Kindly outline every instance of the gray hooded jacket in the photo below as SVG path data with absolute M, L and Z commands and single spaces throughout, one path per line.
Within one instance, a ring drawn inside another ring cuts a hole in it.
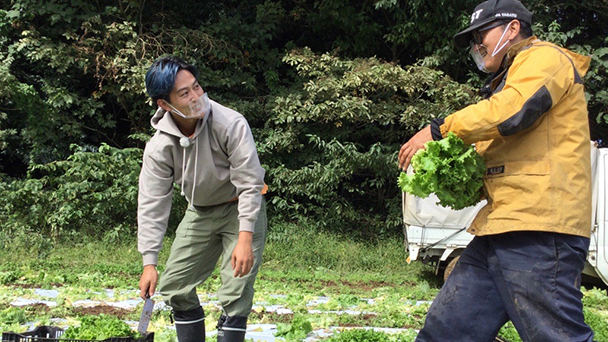
M 264 186 L 264 171 L 260 164 L 251 130 L 245 118 L 235 111 L 211 100 L 211 112 L 198 122 L 195 132 L 191 137 L 185 137 L 180 131 L 169 113 L 159 107 L 150 122 L 157 131 L 145 147 L 139 182 L 138 207 L 138 250 L 142 254 L 144 265 L 156 264 L 170 215 L 174 182 L 179 185 L 190 206 L 212 206 L 228 202 L 238 197 L 238 209 L 239 231 L 253 232 L 261 204 L 261 191 Z

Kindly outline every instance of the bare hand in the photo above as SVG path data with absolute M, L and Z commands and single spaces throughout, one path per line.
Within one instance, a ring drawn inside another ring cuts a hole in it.
M 235 271 L 234 276 L 237 277 L 242 277 L 248 274 L 251 270 L 253 266 L 254 262 L 254 256 L 252 246 L 252 241 L 253 233 L 251 232 L 241 231 L 243 232 L 239 232 L 239 237 L 236 245 L 232 254 L 231 262 L 232 268 Z
M 150 298 L 155 292 L 158 280 L 158 273 L 156 269 L 156 265 L 145 265 L 139 282 L 140 296 L 143 299 Z
M 430 125 L 417 132 L 408 142 L 406 142 L 401 148 L 399 154 L 399 167 L 405 172 L 410 163 L 412 158 L 417 151 L 424 148 L 425 143 L 433 140 L 431 132 Z

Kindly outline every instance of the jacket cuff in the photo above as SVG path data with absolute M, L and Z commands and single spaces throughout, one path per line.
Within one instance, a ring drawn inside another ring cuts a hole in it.
M 441 132 L 440 126 L 444 124 L 445 119 L 443 118 L 436 118 L 431 121 L 431 132 L 433 140 L 437 141 L 442 139 L 444 138 Z
M 255 230 L 255 221 L 252 221 L 245 219 L 239 221 L 239 232 L 241 231 L 252 232 L 252 234 Z
M 142 254 L 143 260 L 143 264 L 144 266 L 149 265 L 158 265 L 158 254 L 153 252 L 147 252 L 149 253 Z

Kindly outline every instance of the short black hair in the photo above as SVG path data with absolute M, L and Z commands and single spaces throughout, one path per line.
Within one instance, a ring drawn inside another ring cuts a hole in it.
M 176 56 L 169 56 L 165 57 L 162 57 L 156 60 L 147 71 L 145 78 L 146 89 L 148 94 L 155 103 L 159 99 L 163 99 L 168 101 L 168 97 L 174 86 L 176 75 L 179 70 L 185 69 L 192 73 L 195 78 L 198 78 L 198 70 L 191 64 Z
M 534 35 L 531 25 L 528 23 L 523 21 L 519 21 L 520 23 L 520 29 L 519 34 L 523 39 L 531 37 Z

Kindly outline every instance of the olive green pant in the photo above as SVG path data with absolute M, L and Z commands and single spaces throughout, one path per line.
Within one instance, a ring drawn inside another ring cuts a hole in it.
M 254 233 L 252 245 L 254 256 L 254 264 L 250 273 L 242 277 L 235 277 L 231 264 L 231 256 L 238 239 L 239 229 L 237 201 L 209 207 L 189 207 L 176 232 L 176 236 L 172 246 L 165 270 L 161 277 L 159 289 L 165 303 L 177 311 L 186 311 L 200 306 L 200 302 L 196 292 L 196 287 L 205 281 L 212 273 L 221 256 L 221 284 L 217 293 L 218 298 L 227 316 L 248 316 L 252 307 L 254 291 L 254 284 L 262 258 L 265 242 L 267 226 L 266 203 L 263 197 Z

